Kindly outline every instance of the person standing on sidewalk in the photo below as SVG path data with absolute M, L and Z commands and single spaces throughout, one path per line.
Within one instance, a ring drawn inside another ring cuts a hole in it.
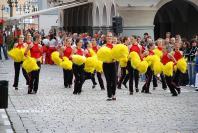
M 18 85 L 19 79 L 20 69 L 23 62 L 14 62 L 15 74 L 14 78 L 14 82 L 13 87 L 15 87 L 15 90 L 18 90 Z M 14 48 L 19 48 L 17 49 L 25 48 L 24 37 L 25 36 L 21 35 L 20 36 L 18 40 L 18 41 L 19 42 L 14 44 Z M 26 80 L 26 85 L 29 85 L 29 78 L 27 73 L 22 67 L 22 71 L 24 76 Z
M 5 38 L 4 35 L 3 31 L 0 31 L 0 60 L 2 60 L 1 52 L 1 48 L 3 50 L 4 56 L 6 60 L 8 60 L 7 49 L 5 43 L 6 36 Z
M 30 75 L 30 81 L 28 90 L 28 94 L 36 94 L 38 90 L 39 80 L 39 76 L 41 67 L 41 63 L 42 49 L 42 45 L 40 44 L 41 40 L 41 35 L 35 35 L 33 38 L 33 40 L 34 42 L 28 46 L 25 52 L 25 55 L 27 55 L 27 53 L 30 49 L 31 57 L 35 59 L 36 59 L 38 67 L 39 67 L 39 69 L 34 71 L 30 72 L 29 77 Z

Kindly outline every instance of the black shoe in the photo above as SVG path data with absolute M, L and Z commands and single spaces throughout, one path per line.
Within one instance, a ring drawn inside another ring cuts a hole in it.
M 176 89 L 179 95 L 181 92 L 181 88 L 177 87 L 179 88 L 176 88 Z
M 130 95 L 133 95 L 133 92 L 130 92 Z
M 113 97 L 112 100 L 116 100 L 116 97 Z
M 94 84 L 95 85 L 97 85 L 96 81 Z
M 68 88 L 68 85 L 64 85 L 65 88 Z
M 95 87 L 95 85 L 93 85 L 92 88 L 93 90 Z
M 175 94 L 172 94 L 172 96 L 178 96 L 176 92 Z
M 127 88 L 128 88 L 126 84 L 123 83 L 124 87 Z
M 101 90 L 105 90 L 105 88 L 101 88 Z
M 145 90 L 143 89 L 142 88 L 141 93 L 145 93 Z
M 153 90 L 156 90 L 156 87 L 153 87 Z
M 106 101 L 112 101 L 114 99 L 110 98 L 107 98 Z
M 122 89 L 121 88 L 120 84 L 119 86 L 117 86 L 118 89 Z
M 36 94 L 38 92 L 34 90 L 32 93 L 32 94 Z
M 74 95 L 77 95 L 77 92 L 73 92 Z
M 136 88 L 136 92 L 139 92 L 139 90 L 140 89 Z
M 29 85 L 29 82 L 26 82 L 26 85 Z
M 166 88 L 168 87 L 164 88 L 162 89 L 164 90 L 168 89 Z
M 198 89 L 195 89 L 195 91 L 198 91 Z
M 72 85 L 67 86 L 70 88 L 71 88 Z
M 15 90 L 18 90 L 18 87 L 15 87 Z

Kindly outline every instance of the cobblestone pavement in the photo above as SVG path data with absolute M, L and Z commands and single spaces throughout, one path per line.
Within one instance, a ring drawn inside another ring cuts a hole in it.
M 61 69 L 56 66 L 43 65 L 40 74 L 40 81 L 38 93 L 35 95 L 29 95 L 28 96 L 24 78 L 20 72 L 19 90 L 17 91 L 12 88 L 14 71 L 12 61 L 3 62 L 9 72 L 8 77 L 10 85 L 9 88 L 9 107 L 7 110 L 16 133 L 96 133 L 170 133 L 198 133 L 198 93 L 191 88 L 183 88 L 180 96 L 176 97 L 172 97 L 169 91 L 164 91 L 159 87 L 150 94 L 135 93 L 133 96 L 129 95 L 128 90 L 123 87 L 123 89 L 117 91 L 117 101 L 106 101 L 106 91 L 101 91 L 98 84 L 95 89 L 90 88 L 92 85 L 91 80 L 87 80 L 83 86 L 83 91 L 81 95 L 72 95 L 72 89 L 67 89 L 63 87 L 62 69 Z M 139 83 L 141 88 L 143 83 Z

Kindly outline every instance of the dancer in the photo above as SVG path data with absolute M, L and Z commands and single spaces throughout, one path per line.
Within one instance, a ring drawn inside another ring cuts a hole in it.
M 98 80 L 101 90 L 105 90 L 105 89 L 102 77 L 100 72 L 96 72 L 96 73 Z M 99 49 L 101 47 L 97 45 L 96 38 L 92 38 L 91 41 L 92 45 L 92 49 L 93 49 L 96 54 Z
M 153 72 L 151 68 L 151 66 L 149 66 L 146 73 L 145 72 L 146 80 L 146 81 L 142 88 L 142 91 L 140 92 L 150 94 L 152 93 L 149 91 L 150 85 L 151 79 L 152 81 Z M 154 52 L 153 51 L 155 47 L 155 44 L 151 42 L 152 43 L 149 43 L 147 47 L 148 49 L 148 51 L 145 51 L 144 54 L 145 56 L 143 57 L 149 56 L 147 55 L 152 55 L 150 56 L 154 55 Z
M 15 71 L 14 82 L 13 87 L 15 87 L 15 90 L 18 90 L 18 85 L 19 79 L 20 69 L 23 62 L 14 62 L 14 67 Z M 14 44 L 14 48 L 16 48 L 20 49 L 25 48 L 26 44 L 25 46 L 24 40 L 24 36 L 22 35 L 20 35 L 18 41 L 19 42 Z M 29 85 L 29 78 L 27 73 L 22 67 L 22 71 L 24 76 L 26 80 L 26 85 Z
M 38 90 L 39 80 L 39 76 L 41 67 L 41 63 L 42 49 L 42 45 L 40 44 L 41 40 L 41 35 L 35 35 L 33 38 L 33 44 L 30 44 L 27 48 L 25 52 L 25 55 L 27 55 L 27 53 L 30 49 L 31 57 L 35 59 L 36 59 L 37 63 L 37 64 L 39 67 L 39 69 L 37 70 L 35 70 L 31 72 L 30 72 L 29 76 L 30 74 L 30 82 L 28 90 L 28 94 L 36 94 Z
M 109 62 L 104 62 L 103 65 L 103 69 L 106 80 L 107 86 L 107 94 L 108 98 L 107 101 L 116 100 L 115 94 L 116 92 L 116 83 L 117 79 L 115 78 L 117 78 L 116 73 L 116 63 L 113 61 Z M 111 32 L 108 32 L 107 35 L 106 39 L 107 41 L 106 45 L 105 43 L 106 47 L 107 47 L 111 49 L 113 48 L 112 40 L 113 36 Z
M 173 62 L 176 63 L 176 61 L 173 55 L 169 52 L 172 52 L 168 50 L 169 48 L 164 45 L 163 48 L 163 55 L 161 61 L 163 64 L 164 65 L 165 65 L 169 62 Z M 172 96 L 177 96 L 178 95 L 176 89 L 177 91 L 177 86 L 176 85 L 173 81 L 173 77 L 171 76 L 169 76 L 165 75 L 165 79 L 167 84 L 169 88 L 171 93 L 172 93 Z
M 62 56 L 64 56 L 68 58 L 70 60 L 72 60 L 72 54 L 73 50 L 71 46 L 72 42 L 72 38 L 65 38 L 64 42 L 64 46 L 62 48 Z M 67 70 L 63 69 L 63 74 L 64 84 L 65 88 L 71 88 L 73 79 L 73 71 L 71 70 Z
M 127 67 L 129 74 L 129 87 L 130 95 L 133 95 L 133 78 L 135 78 L 135 86 L 136 92 L 139 92 L 138 86 L 139 78 L 139 71 L 135 69 L 131 66 L 131 61 L 128 61 L 127 66 Z M 134 52 L 138 53 L 138 54 L 140 57 L 141 59 L 142 55 L 142 50 L 141 46 L 137 43 L 137 36 L 133 35 L 131 38 L 131 43 L 133 44 L 129 46 L 129 48 L 130 52 Z
M 74 85 L 74 89 L 73 93 L 74 95 L 79 94 L 81 94 L 82 90 L 82 86 L 84 81 L 84 69 L 83 71 L 84 67 L 84 64 L 80 65 L 78 65 L 74 63 L 73 64 L 73 71 L 75 78 Z M 73 53 L 79 55 L 84 56 L 84 50 L 82 49 L 83 41 L 84 40 L 82 40 L 78 38 L 77 40 L 76 38 L 76 48 L 74 48 Z

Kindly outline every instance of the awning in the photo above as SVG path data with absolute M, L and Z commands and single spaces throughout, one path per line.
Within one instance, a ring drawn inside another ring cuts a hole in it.
M 44 13 L 49 12 L 55 10 L 67 9 L 70 8 L 83 5 L 90 3 L 92 2 L 76 2 L 74 3 L 73 3 L 65 5 L 55 7 L 47 9 L 42 10 L 35 12 L 23 15 L 16 16 L 8 18 L 7 22 L 8 21 L 19 20 L 20 19 L 34 16 L 43 14 Z

